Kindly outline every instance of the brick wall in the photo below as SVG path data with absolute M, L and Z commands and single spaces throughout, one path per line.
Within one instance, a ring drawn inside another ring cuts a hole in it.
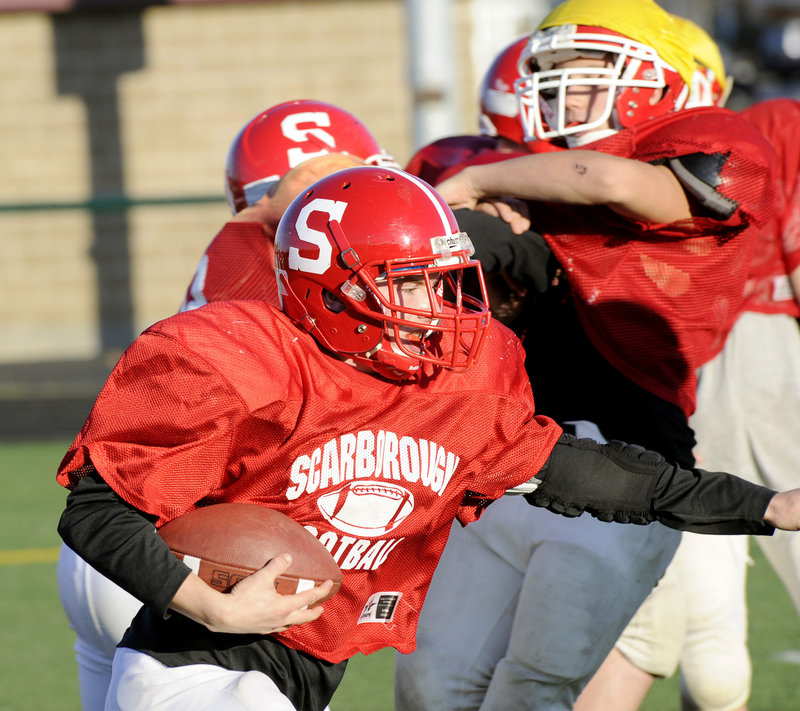
M 404 3 L 399 0 L 355 0 L 336 2 L 280 2 L 223 5 L 157 6 L 139 10 L 61 14 L 23 13 L 0 15 L 0 166 L 0 364 L 93 358 L 120 350 L 145 326 L 176 311 L 205 246 L 228 216 L 221 183 L 228 144 L 243 123 L 265 107 L 293 98 L 315 98 L 336 103 L 362 118 L 383 145 L 402 162 L 412 155 L 411 100 L 407 77 Z M 474 130 L 476 80 L 466 60 L 462 64 L 464 132 Z M 454 2 L 456 50 L 466 59 L 469 48 L 469 2 Z M 220 200 L 178 205 L 147 205 L 149 199 L 214 198 Z M 122 207 L 121 197 L 134 202 Z

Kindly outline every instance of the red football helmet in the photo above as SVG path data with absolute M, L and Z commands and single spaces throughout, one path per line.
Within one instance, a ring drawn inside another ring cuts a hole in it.
M 696 65 L 692 75 L 689 96 L 683 108 L 690 108 L 698 106 L 724 106 L 731 91 L 733 78 L 727 75 L 723 58 L 719 47 L 706 30 L 692 20 L 672 14 L 672 21 L 676 24 L 681 38 L 691 52 Z
M 321 346 L 391 379 L 415 378 L 423 361 L 457 371 L 466 370 L 479 355 L 490 321 L 485 286 L 480 264 L 471 258 L 473 250 L 468 236 L 460 230 L 450 207 L 426 182 L 394 168 L 365 166 L 343 170 L 317 181 L 291 203 L 279 223 L 275 243 L 275 263 L 282 308 L 288 316 L 313 335 Z M 474 296 L 465 292 L 465 273 L 475 276 Z M 417 292 L 404 303 L 403 289 L 409 286 Z
M 688 94 L 688 88 L 678 72 L 661 59 L 656 49 L 604 28 L 576 25 L 557 25 L 534 33 L 521 54 L 519 68 L 521 78 L 514 84 L 519 100 L 526 140 L 563 137 L 599 129 L 609 121 L 615 131 L 682 108 Z M 590 122 L 566 124 L 565 99 L 567 88 L 577 86 L 608 86 L 606 102 L 602 115 Z M 608 57 L 613 64 L 609 67 L 586 67 L 554 68 L 556 64 L 580 57 Z
M 496 57 L 486 72 L 482 80 L 479 92 L 480 109 L 479 122 L 481 135 L 500 136 L 519 144 L 524 144 L 525 140 L 517 98 L 514 89 L 515 81 L 520 78 L 519 69 L 520 56 L 527 43 L 529 34 L 520 37 L 503 49 Z
M 258 114 L 242 128 L 230 146 L 226 162 L 225 181 L 226 195 L 232 211 L 236 213 L 260 199 L 284 174 L 307 159 L 333 152 L 346 153 L 363 159 L 366 163 L 376 165 L 396 165 L 393 159 L 382 150 L 373 136 L 363 123 L 352 114 L 332 104 L 313 100 L 295 100 L 276 105 Z

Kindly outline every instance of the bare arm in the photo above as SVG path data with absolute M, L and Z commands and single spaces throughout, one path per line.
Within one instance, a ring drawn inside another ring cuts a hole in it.
M 583 205 L 605 205 L 619 214 L 632 219 L 656 223 L 669 223 L 691 217 L 690 203 L 681 185 L 669 168 L 589 150 L 569 150 L 560 152 L 532 155 L 486 165 L 472 166 L 437 185 L 437 189 L 453 208 L 474 207 L 478 201 L 488 197 L 505 196 L 528 200 Z

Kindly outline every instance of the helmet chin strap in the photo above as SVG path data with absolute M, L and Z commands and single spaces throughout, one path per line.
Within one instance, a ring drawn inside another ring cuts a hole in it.
M 371 359 L 374 369 L 380 374 L 388 378 L 398 380 L 416 379 L 420 369 L 420 361 L 413 358 L 405 354 L 396 352 L 393 348 L 388 348 L 382 347 L 372 355 Z
M 380 348 L 372 354 L 372 359 L 376 372 L 386 377 L 395 380 L 410 380 L 418 376 L 420 365 L 420 361 L 399 350 L 394 344 L 384 338 Z
M 382 347 L 385 343 L 368 352 L 359 354 L 340 355 L 341 359 L 359 370 L 374 372 L 388 379 L 395 380 L 411 380 L 416 378 L 420 370 L 421 362 L 407 355 Z

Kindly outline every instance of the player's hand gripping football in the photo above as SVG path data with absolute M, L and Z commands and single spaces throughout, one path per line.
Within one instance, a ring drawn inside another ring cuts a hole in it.
M 778 493 L 771 499 L 764 516 L 764 520 L 771 525 L 778 529 L 794 531 L 800 530 L 800 488 Z
M 316 620 L 323 612 L 323 606 L 310 607 L 330 593 L 332 585 L 331 581 L 297 594 L 281 595 L 275 591 L 275 579 L 290 567 L 291 559 L 287 553 L 273 559 L 263 568 L 239 582 L 227 594 L 216 591 L 195 575 L 190 575 L 179 589 L 170 605 L 172 609 L 206 626 L 210 631 L 240 634 L 267 634 L 286 631 L 289 627 Z

